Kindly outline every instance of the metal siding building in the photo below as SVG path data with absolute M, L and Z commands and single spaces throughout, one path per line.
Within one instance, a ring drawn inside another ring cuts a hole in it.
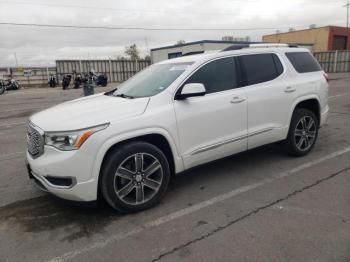
M 165 60 L 181 56 L 187 53 L 198 52 L 208 51 L 213 50 L 221 50 L 225 48 L 234 44 L 246 44 L 259 43 L 257 42 L 251 42 L 229 41 L 207 40 L 200 41 L 192 42 L 176 45 L 168 46 L 157 48 L 151 49 L 151 59 L 153 63 L 159 62 Z

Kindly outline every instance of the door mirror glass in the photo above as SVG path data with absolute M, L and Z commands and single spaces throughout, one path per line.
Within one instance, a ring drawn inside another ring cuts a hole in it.
M 181 93 L 176 95 L 176 100 L 181 100 L 185 99 L 189 97 L 202 96 L 204 96 L 206 92 L 206 90 L 203 84 L 201 83 L 190 83 L 184 85 L 181 91 Z

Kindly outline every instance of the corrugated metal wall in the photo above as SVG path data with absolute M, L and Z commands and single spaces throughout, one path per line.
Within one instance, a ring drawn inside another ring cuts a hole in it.
M 8 78 L 12 73 L 12 77 L 19 81 L 22 86 L 34 86 L 47 85 L 49 76 L 55 74 L 60 82 L 62 79 L 63 75 L 67 74 L 82 73 L 87 73 L 93 68 L 97 74 L 101 73 L 106 74 L 108 78 L 108 82 L 123 82 L 141 70 L 147 67 L 152 63 L 148 60 L 140 60 L 136 61 L 126 60 L 56 60 L 56 67 L 34 67 L 12 68 L 0 68 L 0 78 Z M 25 76 L 24 72 L 29 70 L 31 71 L 31 76 Z
M 333 73 L 339 73 L 350 72 L 350 50 L 341 50 L 343 51 L 338 51 L 318 52 L 314 53 L 315 58 L 317 59 L 322 67 L 326 72 Z
M 23 67 L 19 68 L 0 68 L 0 78 L 4 78 L 5 79 L 11 76 L 11 72 L 12 73 L 12 77 L 19 81 L 22 86 L 34 86 L 47 85 L 49 76 L 51 74 L 56 74 L 56 68 L 54 67 Z M 26 71 L 30 71 L 32 75 L 28 76 L 25 76 L 24 72 Z
M 127 60 L 56 60 L 57 75 L 60 81 L 63 75 L 67 74 L 82 73 L 88 73 L 92 69 L 94 69 L 96 73 L 101 73 L 105 74 L 108 78 L 108 82 L 122 82 L 126 80 L 138 72 L 151 64 L 151 62 L 147 60 L 139 60 L 135 61 Z

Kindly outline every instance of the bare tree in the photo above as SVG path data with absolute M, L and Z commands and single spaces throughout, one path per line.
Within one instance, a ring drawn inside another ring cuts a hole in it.
M 145 60 L 150 61 L 151 61 L 151 56 L 150 55 L 146 55 L 144 58 Z
M 185 40 L 178 40 L 176 44 L 178 45 L 185 44 Z
M 138 60 L 139 58 L 139 51 L 136 45 L 137 44 L 132 44 L 132 45 L 125 47 L 125 54 L 129 56 L 131 60 Z

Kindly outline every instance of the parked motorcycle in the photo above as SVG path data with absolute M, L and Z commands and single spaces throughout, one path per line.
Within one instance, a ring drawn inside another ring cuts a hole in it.
M 1 79 L 0 80 L 0 95 L 1 95 L 5 92 L 6 88 L 5 82 Z
M 107 86 L 108 80 L 107 76 L 103 74 L 99 74 L 101 75 L 98 75 L 95 81 L 96 81 L 96 85 L 98 86 L 102 86 L 103 87 Z
M 74 80 L 74 88 L 76 89 L 80 88 L 80 86 L 83 82 L 83 76 L 79 73 L 80 74 L 76 74 L 76 76 Z
M 62 81 L 62 89 L 65 90 L 69 87 L 71 80 L 72 76 L 68 74 L 69 75 L 64 75 Z
M 102 74 L 96 74 L 94 70 L 91 70 L 89 73 L 90 77 L 92 77 L 93 81 L 94 82 L 96 86 L 100 86 L 104 87 L 107 86 L 108 82 L 108 79 L 106 75 Z
M 55 75 L 50 75 L 49 82 L 49 86 L 53 88 L 57 86 L 58 82 L 57 84 L 57 79 Z
M 4 80 L 5 87 L 6 85 L 6 90 L 17 90 L 21 88 L 20 83 L 16 80 L 13 78 L 8 78 L 5 82 Z

